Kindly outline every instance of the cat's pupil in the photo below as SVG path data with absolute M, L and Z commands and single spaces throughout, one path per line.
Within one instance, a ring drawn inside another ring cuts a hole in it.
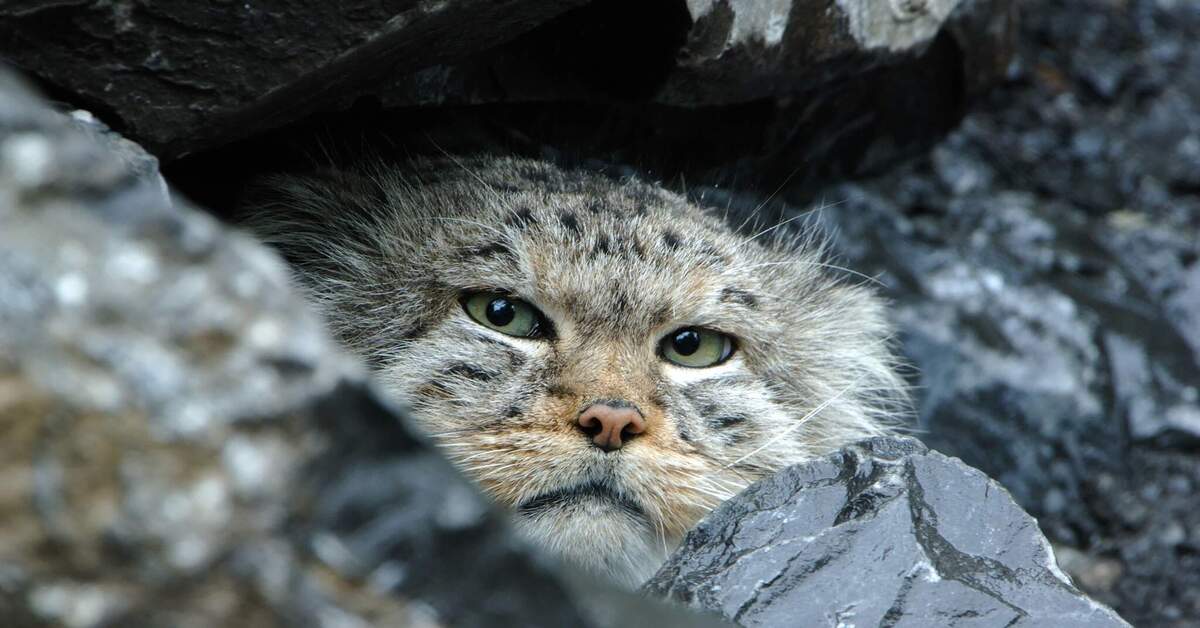
M 489 322 L 498 326 L 505 326 L 512 322 L 515 317 L 515 307 L 508 299 L 498 298 L 491 301 L 486 308 L 486 316 Z
M 683 330 L 676 334 L 672 340 L 673 348 L 678 354 L 686 356 L 693 354 L 697 351 L 700 345 L 700 334 L 693 330 Z

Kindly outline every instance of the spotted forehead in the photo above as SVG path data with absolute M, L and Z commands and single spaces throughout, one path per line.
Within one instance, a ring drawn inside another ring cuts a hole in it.
M 699 316 L 705 305 L 733 300 L 744 306 L 753 301 L 752 291 L 734 272 L 744 254 L 742 241 L 732 236 L 717 217 L 705 216 L 676 197 L 628 186 L 591 191 L 587 194 L 565 192 L 549 195 L 518 195 L 509 206 L 488 216 L 498 231 L 478 233 L 478 240 L 468 247 L 475 269 L 546 307 L 569 314 L 576 322 L 589 327 L 643 329 L 663 324 L 675 319 Z

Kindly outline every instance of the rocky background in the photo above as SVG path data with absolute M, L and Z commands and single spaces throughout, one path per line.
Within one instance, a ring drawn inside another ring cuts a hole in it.
M 1138 626 L 1200 626 L 1200 262 L 1200 46 L 1200 4 L 1193 2 L 1088 2 L 1053 0 L 1023 13 L 1018 52 L 1005 85 L 993 93 L 926 157 L 872 181 L 837 186 L 825 192 L 849 266 L 878 277 L 897 301 L 905 351 L 917 368 L 921 438 L 931 446 L 961 458 L 998 479 L 1035 517 L 1056 546 L 1060 564 L 1084 588 Z
M 167 194 L 158 163 L 172 187 L 228 219 L 245 182 L 273 170 L 308 166 L 326 156 L 499 149 L 641 173 L 733 211 L 756 210 L 765 225 L 816 205 L 815 219 L 833 228 L 845 265 L 874 279 L 891 295 L 918 402 L 915 436 L 999 480 L 1053 542 L 1056 568 L 1040 533 L 994 481 L 912 443 L 869 444 L 779 476 L 721 509 L 692 535 L 648 590 L 744 625 L 777 625 L 779 616 L 890 625 L 1120 625 L 1121 620 L 1077 592 L 1075 585 L 1138 626 L 1200 626 L 1200 105 L 1200 4 L 1186 0 L 691 1 L 342 2 L 154 3 L 20 0 L 0 5 L 0 54 L 74 115 L 73 122 L 48 112 L 6 77 L 0 99 L 0 430 L 4 430 L 0 614 L 22 625 L 296 625 L 696 625 L 700 620 L 562 573 L 508 536 L 502 521 L 383 407 L 295 304 L 274 257 Z M 829 594 L 864 573 L 877 597 L 870 606 Z M 885 571 L 879 543 L 904 549 Z M 824 522 L 808 531 L 776 524 L 781 519 Z M 159 161 L 104 128 L 97 118 L 148 149 Z

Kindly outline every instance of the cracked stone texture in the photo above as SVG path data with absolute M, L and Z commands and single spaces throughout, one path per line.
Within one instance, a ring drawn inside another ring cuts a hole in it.
M 152 158 L 81 111 L 67 116 L 44 107 L 8 74 L 0 72 L 0 517 L 0 616 L 5 627 L 305 626 L 347 628 L 366 626 L 708 626 L 716 623 L 563 573 L 512 536 L 504 520 L 441 457 L 405 428 L 403 415 L 380 404 L 361 380 L 361 368 L 339 353 L 319 322 L 290 289 L 284 264 L 267 248 L 170 198 Z
M 1099 628 L 1129 626 L 1113 612 L 1080 593 L 1057 567 L 1049 545 L 1033 518 L 1023 511 L 1000 485 L 962 462 L 931 451 L 914 439 L 871 439 L 811 463 L 795 465 L 750 487 L 706 517 L 646 587 L 647 591 L 699 609 L 713 611 L 742 626 L 1042 626 Z
M 538 139 L 555 131 L 574 145 L 628 152 L 632 162 L 678 167 L 681 141 L 689 143 L 688 174 L 736 169 L 745 180 L 777 181 L 797 171 L 806 179 L 865 172 L 921 149 L 951 128 L 970 102 L 1003 75 L 1011 50 L 1015 11 L 1003 0 L 905 2 L 869 0 L 668 0 L 650 3 L 633 0 L 482 0 L 354 2 L 259 0 L 252 2 L 97 2 L 62 0 L 51 3 L 23 1 L 0 4 L 0 55 L 53 87 L 55 96 L 89 110 L 166 161 L 245 138 L 319 112 L 337 112 L 353 106 L 369 110 L 491 105 L 514 135 Z M 580 105 L 597 107 L 576 120 L 560 114 Z

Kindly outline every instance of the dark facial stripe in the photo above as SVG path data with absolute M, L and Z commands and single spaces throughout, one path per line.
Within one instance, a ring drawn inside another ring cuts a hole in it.
M 484 369 L 476 365 L 459 362 L 450 365 L 443 369 L 442 373 L 446 375 L 454 376 L 482 382 L 490 381 L 498 376 L 498 374 Z
M 483 334 L 473 333 L 471 335 L 471 339 L 481 343 L 490 345 L 503 347 L 509 350 L 510 346 L 506 343 Z
M 736 303 L 752 308 L 756 308 L 758 304 L 758 299 L 754 294 L 738 288 L 728 287 L 722 290 L 720 294 L 720 301 Z
M 747 421 L 747 416 L 739 414 L 727 414 L 714 417 L 709 417 L 706 419 L 710 425 L 716 428 L 726 428 L 741 424 Z
M 510 366 L 514 368 L 519 368 L 524 366 L 527 362 L 527 358 L 525 355 L 513 350 L 509 350 L 505 352 Z
M 456 398 L 448 386 L 443 382 L 435 379 L 425 383 L 416 389 L 414 393 L 417 397 L 428 400 L 450 400 L 453 405 L 460 405 L 463 401 Z
M 499 243 L 492 243 L 467 249 L 465 253 L 466 257 L 481 257 L 485 258 L 492 257 L 507 257 L 516 258 L 515 252 L 505 244 Z

